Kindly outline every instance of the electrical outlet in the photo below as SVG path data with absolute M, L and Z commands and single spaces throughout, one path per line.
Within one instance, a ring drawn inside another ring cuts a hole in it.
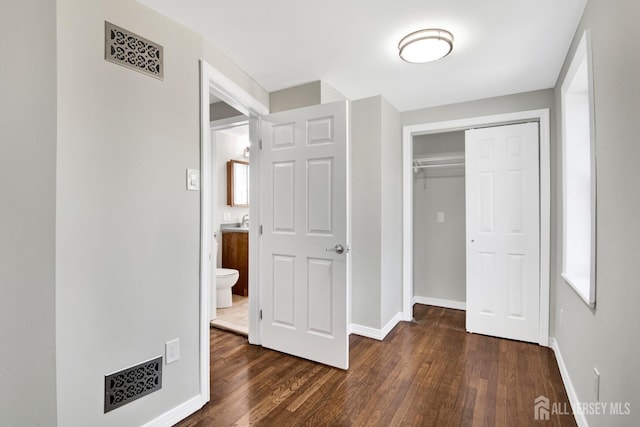
M 175 339 L 165 343 L 165 357 L 167 365 L 172 363 L 176 361 L 180 358 L 179 339 Z
M 445 221 L 445 216 L 444 212 L 438 212 L 437 215 L 437 222 L 440 223 L 444 223 Z
M 594 370 L 593 388 L 595 399 L 595 401 L 599 401 L 599 394 L 600 378 L 600 374 L 597 368 L 594 367 L 593 372 Z

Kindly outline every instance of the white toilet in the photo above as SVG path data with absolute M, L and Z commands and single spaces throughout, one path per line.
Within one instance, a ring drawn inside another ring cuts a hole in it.
M 232 306 L 232 295 L 231 288 L 237 283 L 239 276 L 239 270 L 223 268 L 216 268 L 216 308 L 226 308 Z

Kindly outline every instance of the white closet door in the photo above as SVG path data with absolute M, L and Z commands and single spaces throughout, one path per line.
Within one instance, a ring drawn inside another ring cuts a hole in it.
M 540 272 L 539 146 L 538 123 L 521 124 L 470 130 L 466 132 L 465 142 L 466 158 L 466 220 L 467 242 L 467 305 L 466 328 L 470 332 L 537 343 L 539 336 Z

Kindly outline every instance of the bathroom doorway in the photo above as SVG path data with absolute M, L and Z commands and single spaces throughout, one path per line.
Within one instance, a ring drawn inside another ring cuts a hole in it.
M 244 115 L 244 121 L 248 117 L 250 139 L 256 147 L 258 143 L 258 128 L 259 118 L 269 112 L 267 99 L 259 99 L 237 84 L 227 76 L 203 60 L 200 60 L 200 124 L 201 128 L 200 149 L 200 220 L 200 284 L 199 333 L 200 348 L 199 359 L 200 387 L 200 404 L 203 405 L 211 399 L 210 369 L 211 323 L 211 315 L 216 312 L 216 294 L 215 290 L 217 254 L 214 250 L 214 220 L 217 216 L 215 206 L 212 199 L 216 188 L 214 179 L 213 162 L 214 158 L 211 123 L 211 105 L 220 100 Z M 249 196 L 251 221 L 248 235 L 250 243 L 250 262 L 248 316 L 249 323 L 248 340 L 251 344 L 260 344 L 259 327 L 259 305 L 260 291 L 257 285 L 258 270 L 256 262 L 259 255 L 258 251 L 259 189 L 255 187 Z M 255 166 L 250 169 L 250 182 L 257 182 L 258 177 L 259 153 L 254 151 L 252 160 Z M 234 119 L 230 116 L 228 124 L 233 124 Z
M 248 291 L 249 251 L 249 196 L 250 192 L 249 183 L 250 152 L 249 121 L 248 117 L 214 95 L 209 94 L 210 110 L 212 190 L 213 223 L 212 260 L 214 275 L 211 276 L 211 289 L 210 318 L 211 326 L 217 328 L 248 336 L 249 324 L 249 295 Z

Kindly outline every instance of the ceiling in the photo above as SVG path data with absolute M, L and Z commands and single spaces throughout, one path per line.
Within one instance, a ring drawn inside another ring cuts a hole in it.
M 352 100 L 381 94 L 401 111 L 554 87 L 570 43 L 587 0 L 395 0 L 330 0 L 316 1 L 294 0 L 180 0 L 138 0 L 144 4 L 202 34 L 269 92 L 321 79 Z M 404 35 L 417 29 L 435 27 L 450 30 L 455 37 L 453 52 L 442 60 L 425 64 L 406 64 L 397 56 L 397 44 Z

